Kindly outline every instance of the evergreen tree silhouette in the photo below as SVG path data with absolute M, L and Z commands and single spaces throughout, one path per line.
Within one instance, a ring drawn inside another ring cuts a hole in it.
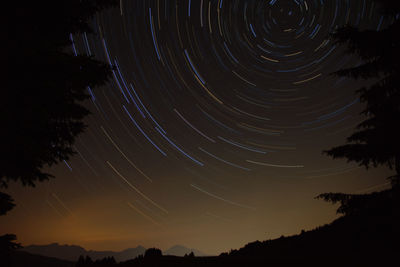
M 397 14 L 400 12 L 399 1 L 376 0 L 381 4 L 381 11 L 388 21 L 395 20 L 390 26 L 382 30 L 369 30 L 363 31 L 350 27 L 341 28 L 333 36 L 338 43 L 347 44 L 349 54 L 357 54 L 363 62 L 360 66 L 338 71 L 337 75 L 359 79 L 373 79 L 377 81 L 371 86 L 362 88 L 357 91 L 361 102 L 366 104 L 365 108 L 361 113 L 367 118 L 357 126 L 357 131 L 347 138 L 347 144 L 330 149 L 324 152 L 334 158 L 345 158 L 367 168 L 371 166 L 385 165 L 396 170 L 396 175 L 390 178 L 394 184 L 398 183 L 400 178 L 400 126 L 400 81 L 400 21 Z
M 144 258 L 150 259 L 154 259 L 158 258 L 162 256 L 162 251 L 160 249 L 156 248 L 150 248 L 145 251 Z
M 15 242 L 16 238 L 16 236 L 12 234 L 8 234 L 0 236 L 0 259 L 6 259 L 9 253 L 15 250 L 16 249 L 21 247 L 21 245 L 20 244 Z M 1 260 L 0 262 L 1 264 Z
M 336 75 L 358 79 L 373 79 L 374 83 L 370 86 L 361 88 L 357 92 L 360 97 L 360 101 L 365 104 L 365 108 L 361 113 L 367 118 L 357 126 L 357 130 L 347 139 L 347 144 L 333 148 L 323 152 L 334 158 L 345 158 L 367 168 L 382 165 L 396 170 L 395 176 L 389 177 L 392 183 L 392 187 L 398 187 L 400 183 L 400 65 L 400 22 L 399 18 L 400 8 L 400 1 L 374 0 L 378 3 L 380 11 L 390 25 L 382 30 L 362 30 L 350 27 L 339 29 L 333 36 L 337 43 L 347 45 L 347 53 L 359 55 L 363 63 L 355 67 L 338 71 Z M 353 213 L 355 209 L 360 209 L 363 203 L 373 203 L 369 200 L 372 196 L 364 195 L 360 196 L 338 193 L 326 193 L 317 197 L 334 203 L 341 202 L 338 213 L 348 214 Z
M 112 266 L 116 264 L 116 261 L 114 257 L 110 256 L 111 257 L 106 257 L 102 259 L 98 260 L 95 261 L 95 265 L 98 266 Z
M 13 203 L 13 199 L 7 194 L 0 192 L 0 216 L 3 215 L 4 215 L 14 207 L 16 205 Z
M 93 264 L 93 260 L 91 259 L 92 258 L 87 255 L 85 258 L 85 262 L 84 260 L 86 266 L 87 265 L 92 265 Z
M 72 43 L 71 34 L 91 33 L 90 20 L 98 11 L 116 4 L 118 0 L 61 0 L 59 1 L 30 1 L 22 3 L 13 3 L 10 11 L 4 14 L 10 23 L 8 35 L 5 42 L 10 72 L 10 82 L 7 87 L 1 90 L 0 105 L 0 116 L 3 130 L 1 141 L 2 152 L 5 156 L 0 163 L 0 183 L 4 188 L 9 181 L 19 181 L 26 185 L 33 186 L 36 181 L 42 181 L 48 179 L 52 175 L 42 172 L 43 167 L 48 166 L 69 158 L 73 153 L 71 146 L 76 136 L 84 130 L 85 126 L 82 119 L 90 113 L 83 105 L 83 101 L 89 98 L 88 87 L 96 87 L 106 84 L 111 73 L 110 65 L 85 55 L 74 55 L 71 47 Z
M 86 55 L 74 55 L 71 48 L 71 34 L 91 33 L 90 20 L 97 12 L 118 4 L 118 0 L 66 0 L 50 1 L 37 1 L 11 2 L 2 16 L 8 22 L 6 36 L 3 41 L 4 49 L 7 58 L 8 80 L 0 91 L 0 119 L 2 130 L 0 134 L 0 145 L 2 152 L 2 159 L 0 163 L 0 188 L 6 188 L 10 181 L 18 181 L 25 185 L 34 186 L 36 182 L 45 180 L 53 176 L 44 172 L 43 168 L 67 159 L 74 154 L 72 147 L 75 137 L 85 129 L 84 119 L 89 113 L 82 103 L 90 97 L 87 91 L 88 86 L 94 88 L 105 84 L 109 79 L 111 72 L 111 66 Z M 14 206 L 11 197 L 4 193 L 0 193 L 0 215 L 3 215 Z M 10 234 L 0 238 L 1 247 L 15 247 L 16 243 L 11 243 Z
M 80 255 L 79 259 L 78 260 L 75 265 L 77 267 L 81 267 L 85 266 L 85 259 L 83 255 Z

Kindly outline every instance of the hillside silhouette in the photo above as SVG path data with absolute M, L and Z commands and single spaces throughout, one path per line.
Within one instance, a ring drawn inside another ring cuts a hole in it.
M 67 261 L 52 257 L 47 257 L 33 254 L 21 251 L 15 251 L 7 255 L 0 255 L 0 260 L 1 258 L 0 264 L 1 266 L 10 267 L 21 267 L 25 266 L 34 267 L 74 267 L 76 264 L 72 261 Z
M 81 256 L 88 256 L 94 261 L 103 259 L 108 257 L 112 257 L 118 262 L 129 260 L 134 258 L 145 253 L 146 248 L 142 246 L 138 246 L 133 248 L 128 248 L 121 251 L 105 251 L 87 250 L 82 247 L 74 245 L 62 245 L 55 243 L 47 245 L 31 245 L 23 247 L 21 250 L 32 254 L 40 255 L 49 257 L 53 257 L 64 260 L 71 261 L 75 261 Z M 179 256 L 183 256 L 192 252 L 197 256 L 204 256 L 206 254 L 196 249 L 190 248 L 180 245 L 175 245 L 161 252 L 166 255 Z
M 178 256 L 183 256 L 192 252 L 197 256 L 206 256 L 206 254 L 201 251 L 198 250 L 193 248 L 188 248 L 184 246 L 180 245 L 175 245 L 166 250 L 163 251 L 163 254 L 167 255 Z
M 85 256 L 89 256 L 91 259 L 96 260 L 102 259 L 108 257 L 114 257 L 116 261 L 125 261 L 133 258 L 144 253 L 146 249 L 142 246 L 138 246 L 134 248 L 130 248 L 120 251 L 101 251 L 87 250 L 79 246 L 69 245 L 61 245 L 54 243 L 55 244 L 43 245 L 32 245 L 22 248 L 22 250 L 29 253 L 41 255 L 46 256 L 50 256 L 65 260 L 72 261 L 76 261 L 81 255 Z
M 348 48 L 347 54 L 357 55 L 362 62 L 355 67 L 339 70 L 336 74 L 341 77 L 374 81 L 371 85 L 357 89 L 357 97 L 365 107 L 362 112 L 364 119 L 347 139 L 345 143 L 324 152 L 331 157 L 345 159 L 366 168 L 385 166 L 397 172 L 390 179 L 393 188 L 381 192 L 359 195 L 340 193 L 326 193 L 318 197 L 340 205 L 337 212 L 343 215 L 331 223 L 296 235 L 271 240 L 251 242 L 242 248 L 211 257 L 196 257 L 195 253 L 174 248 L 181 256 L 164 255 L 157 247 L 144 250 L 135 257 L 134 253 L 128 254 L 135 258 L 118 263 L 117 255 L 94 254 L 78 247 L 70 247 L 72 261 L 37 255 L 18 250 L 15 235 L 7 234 L 0 236 L 0 266 L 13 267 L 32 266 L 51 267 L 117 266 L 148 267 L 241 266 L 398 266 L 400 246 L 400 127 L 396 127 L 400 122 L 400 60 L 400 6 L 399 1 L 387 0 L 375 0 L 381 7 L 381 11 L 392 23 L 382 30 L 364 30 L 348 27 L 336 31 L 333 36 L 337 44 L 345 44 Z M 74 44 L 73 35 L 90 31 L 88 20 L 101 10 L 116 5 L 117 0 L 71 0 L 67 1 L 57 1 L 56 10 L 47 13 L 47 2 L 14 3 L 13 9 L 5 15 L 14 27 L 9 29 L 6 40 L 6 50 L 11 57 L 9 65 L 14 72 L 9 75 L 15 82 L 3 90 L 0 99 L 2 109 L 0 113 L 3 130 L 1 147 L 4 157 L 0 164 L 0 188 L 6 188 L 10 182 L 18 181 L 25 185 L 32 186 L 51 177 L 43 168 L 69 159 L 74 153 L 73 148 L 74 140 L 86 127 L 83 120 L 89 113 L 83 102 L 91 98 L 88 89 L 105 85 L 114 68 L 89 56 L 79 55 L 67 50 Z M 0 215 L 4 215 L 16 205 L 10 195 L 0 192 Z M 48 253 L 58 256 L 53 250 Z
M 117 263 L 113 257 L 108 257 L 101 260 L 93 260 L 88 256 L 80 258 L 80 262 L 71 265 L 71 262 L 61 261 L 47 257 L 37 256 L 26 253 L 16 252 L 9 257 L 8 262 L 10 267 L 28 266 L 26 263 L 33 260 L 29 266 L 74 266 L 80 267 L 89 266 L 119 266 L 134 267 L 138 266 L 148 267 L 152 266 L 167 267 L 223 266 L 314 266 L 396 266 L 400 249 L 400 206 L 400 187 L 395 187 L 384 191 L 362 195 L 357 195 L 348 203 L 348 212 L 331 223 L 309 231 L 302 231 L 300 234 L 276 239 L 249 243 L 242 248 L 210 257 L 197 257 L 193 254 L 187 254 L 183 257 L 162 255 L 162 251 L 154 248 L 147 250 L 144 255 L 140 255 L 133 259 Z M 42 265 L 33 265 L 40 261 L 44 261 Z
M 253 242 L 238 250 L 233 250 L 216 257 L 176 257 L 166 256 L 151 258 L 141 257 L 120 264 L 120 266 L 252 266 L 375 266 L 395 266 L 398 261 L 400 230 L 400 210 L 399 206 L 400 200 L 399 187 L 376 193 L 361 195 L 352 204 L 352 211 L 329 224 L 310 231 L 304 231 L 297 235 L 270 240 Z

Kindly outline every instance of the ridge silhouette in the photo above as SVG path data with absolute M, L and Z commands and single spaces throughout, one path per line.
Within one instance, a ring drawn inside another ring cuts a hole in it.
M 363 113 L 367 118 L 359 126 L 356 132 L 347 139 L 348 143 L 325 152 L 334 158 L 345 158 L 367 168 L 383 165 L 395 170 L 396 174 L 391 177 L 392 188 L 381 192 L 358 195 L 339 193 L 326 193 L 317 197 L 333 203 L 339 203 L 338 213 L 343 215 L 331 223 L 296 235 L 271 240 L 251 242 L 242 248 L 213 257 L 197 257 L 192 254 L 182 257 L 162 255 L 161 250 L 152 247 L 134 259 L 119 263 L 112 257 L 94 261 L 88 256 L 79 258 L 76 263 L 31 254 L 16 250 L 15 235 L 0 235 L 0 262 L 2 266 L 14 267 L 25 266 L 156 266 L 221 266 L 388 266 L 394 263 L 399 264 L 400 238 L 400 127 L 400 40 L 399 1 L 374 0 L 382 5 L 382 13 L 396 19 L 383 31 L 362 31 L 348 27 L 338 31 L 334 36 L 338 42 L 348 44 L 350 53 L 358 54 L 365 63 L 353 68 L 339 71 L 337 75 L 355 78 L 373 78 L 379 80 L 371 86 L 359 90 L 360 99 L 367 105 Z M 42 172 L 43 166 L 50 165 L 66 159 L 73 154 L 71 147 L 75 137 L 85 129 L 82 120 L 89 112 L 77 103 L 89 97 L 84 91 L 88 85 L 94 86 L 104 84 L 110 72 L 110 66 L 83 56 L 73 56 L 62 50 L 72 42 L 67 37 L 69 33 L 90 30 L 84 20 L 99 10 L 94 0 L 57 1 L 57 5 L 73 10 L 60 12 L 71 15 L 73 19 L 64 21 L 62 25 L 47 25 L 44 43 L 34 43 L 27 49 L 26 44 L 31 39 L 36 40 L 37 28 L 27 23 L 33 21 L 32 16 L 41 18 L 42 7 L 35 3 L 25 5 L 25 10 L 16 3 L 13 8 L 26 20 L 13 21 L 17 28 L 23 22 L 27 35 L 16 36 L 11 30 L 8 46 L 10 50 L 15 49 L 21 53 L 15 55 L 12 67 L 25 64 L 32 72 L 24 72 L 20 83 L 14 83 L 14 87 L 2 91 L 1 120 L 7 130 L 2 133 L 2 148 L 9 157 L 0 164 L 0 185 L 5 188 L 9 181 L 19 181 L 23 184 L 33 186 L 36 182 L 48 179 L 50 175 Z M 6 194 L 0 193 L 0 216 L 5 214 L 14 207 L 13 199 Z M 56 81 L 44 82 L 49 74 L 54 74 Z M 56 13 L 45 13 L 57 22 Z M 104 0 L 97 0 L 105 7 L 110 5 Z M 39 57 L 43 66 L 35 65 Z M 14 105 L 22 99 L 23 105 Z M 38 83 L 31 83 L 32 79 L 37 79 Z M 62 130 L 52 132 L 53 128 Z

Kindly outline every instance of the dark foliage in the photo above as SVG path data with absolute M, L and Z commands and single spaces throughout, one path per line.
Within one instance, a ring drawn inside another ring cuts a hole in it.
M 4 215 L 14 207 L 16 205 L 12 202 L 15 201 L 7 194 L 0 192 L 0 216 L 3 215 Z
M 371 79 L 375 82 L 371 86 L 362 88 L 357 91 L 360 97 L 360 101 L 366 104 L 362 114 L 367 118 L 358 125 L 356 132 L 347 138 L 347 144 L 333 148 L 324 152 L 335 158 L 345 158 L 367 168 L 373 166 L 384 165 L 396 170 L 396 175 L 391 178 L 393 184 L 397 184 L 400 179 L 400 126 L 400 79 L 400 20 L 395 18 L 400 11 L 399 1 L 377 0 L 381 11 L 386 17 L 387 21 L 394 21 L 391 25 L 381 31 L 369 30 L 362 31 L 358 29 L 347 27 L 338 30 L 333 36 L 336 42 L 347 45 L 348 53 L 355 54 L 360 57 L 363 63 L 356 67 L 338 71 L 336 75 L 359 79 Z
M 9 181 L 20 181 L 25 185 L 34 186 L 35 182 L 48 179 L 51 175 L 42 171 L 43 167 L 52 165 L 69 158 L 73 153 L 71 146 L 76 136 L 84 130 L 85 126 L 82 120 L 90 112 L 81 104 L 89 97 L 86 91 L 88 86 L 93 87 L 100 86 L 106 83 L 110 74 L 110 66 L 93 58 L 81 55 L 77 56 L 72 55 L 70 33 L 90 32 L 89 20 L 99 11 L 110 6 L 117 4 L 118 0 L 60 0 L 58 1 L 26 1 L 22 4 L 18 2 L 12 2 L 4 16 L 9 25 L 6 39 L 3 42 L 7 56 L 9 75 L 10 82 L 1 90 L 0 101 L 0 120 L 2 124 L 1 148 L 4 156 L 0 162 L 0 186 L 6 187 Z
M 150 248 L 145 251 L 144 258 L 148 258 L 148 259 L 161 257 L 162 255 L 162 251 L 160 249 L 154 248 Z
M 376 192 L 369 194 L 363 194 L 359 195 L 355 194 L 333 193 L 327 193 L 319 195 L 317 198 L 334 203 L 332 204 L 340 203 L 340 206 L 336 213 L 347 215 L 355 216 L 366 209 L 378 212 L 379 209 L 385 208 L 385 204 L 390 206 L 394 206 L 399 205 L 400 201 L 400 196 L 399 198 L 400 191 L 400 187 L 396 187 L 391 190 L 387 190 L 380 192 Z
M 13 242 L 16 240 L 16 236 L 11 234 L 5 234 L 7 235 L 0 236 L 0 255 L 3 254 L 7 254 L 11 251 L 16 249 L 20 247 L 19 243 Z M 12 198 L 7 194 L 0 192 L 0 216 L 5 214 L 12 209 L 15 205 Z
M 81 255 L 78 260 L 75 266 L 77 267 L 92 266 L 96 267 L 109 266 L 113 266 L 117 264 L 115 259 L 113 258 L 115 257 L 106 257 L 100 260 L 93 261 L 89 256 L 83 257 L 85 256 Z
M 3 157 L 0 162 L 0 187 L 6 187 L 10 181 L 19 181 L 24 185 L 34 186 L 36 182 L 48 179 L 52 175 L 43 172 L 43 168 L 67 159 L 73 154 L 72 145 L 76 136 L 84 130 L 85 126 L 82 119 L 90 113 L 82 104 L 88 97 L 87 88 L 101 86 L 107 82 L 111 69 L 109 65 L 86 56 L 72 54 L 70 34 L 85 32 L 90 32 L 89 21 L 97 12 L 117 4 L 118 0 L 59 0 L 57 1 L 38 1 L 10 2 L 7 10 L 3 15 L 8 24 L 6 34 L 3 43 L 7 58 L 8 80 L 0 92 L 0 120 L 2 127 L 0 142 Z M 14 235 L 5 235 L 0 237 L 0 253 L 5 254 L 18 247 Z M 15 206 L 11 197 L 0 192 L 0 215 L 4 215 Z
M 20 244 L 15 242 L 16 238 L 16 236 L 11 234 L 5 234 L 7 235 L 0 236 L 0 255 L 3 256 L 10 253 L 10 252 L 15 250 L 16 249 L 21 247 Z
M 184 257 L 193 257 L 191 258 L 195 257 L 194 253 L 192 252 L 188 253 L 190 254 L 185 254 Z

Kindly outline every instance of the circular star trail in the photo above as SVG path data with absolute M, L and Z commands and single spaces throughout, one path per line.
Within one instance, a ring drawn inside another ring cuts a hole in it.
M 99 39 L 88 41 L 86 36 L 80 41 L 81 53 L 94 53 L 116 67 L 113 73 L 112 91 L 103 89 L 103 95 L 90 91 L 94 105 L 105 120 L 112 120 L 110 127 L 117 130 L 122 138 L 134 135 L 133 141 L 148 153 L 153 152 L 152 160 L 155 165 L 162 161 L 175 161 L 197 173 L 202 173 L 201 169 L 221 171 L 236 168 L 238 172 L 259 170 L 264 167 L 287 168 L 305 168 L 306 164 L 302 158 L 298 157 L 287 162 L 274 157 L 297 149 L 298 144 L 322 134 L 353 126 L 358 120 L 348 113 L 359 100 L 349 92 L 345 79 L 331 76 L 334 71 L 356 63 L 355 59 L 345 55 L 329 36 L 336 28 L 346 25 L 378 27 L 379 18 L 374 17 L 374 6 L 364 1 L 202 1 L 150 1 L 122 2 L 118 13 L 114 11 L 97 18 L 94 23 Z M 106 129 L 101 126 L 102 131 L 108 141 L 128 160 Z M 140 174 L 149 179 L 142 171 L 135 167 Z
M 277 210 L 289 210 L 306 228 L 327 218 L 308 221 L 292 210 L 297 209 L 310 216 L 316 208 L 311 206 L 313 196 L 326 190 L 360 189 L 375 183 L 360 178 L 362 170 L 342 161 L 336 162 L 321 155 L 321 151 L 342 144 L 360 120 L 358 114 L 360 106 L 355 90 L 361 83 L 332 75 L 334 71 L 359 64 L 359 59 L 344 53 L 345 48 L 337 45 L 329 36 L 334 30 L 345 25 L 366 28 L 378 29 L 384 26 L 384 19 L 376 16 L 376 7 L 369 1 L 331 0 L 269 0 L 205 0 L 143 1 L 122 1 L 119 9 L 108 11 L 92 19 L 94 34 L 70 35 L 73 53 L 88 55 L 107 62 L 114 67 L 110 83 L 103 88 L 87 88 L 92 100 L 88 104 L 93 112 L 88 121 L 89 129 L 76 143 L 77 156 L 56 169 L 56 175 L 69 178 L 65 189 L 55 183 L 50 186 L 45 196 L 49 211 L 55 211 L 63 218 L 79 212 L 78 204 L 86 201 L 85 197 L 112 195 L 114 208 L 124 213 L 120 220 L 142 229 L 149 227 L 170 227 L 175 236 L 182 224 L 198 228 L 199 234 L 212 232 L 199 224 L 218 225 L 214 228 L 242 229 L 237 239 L 227 239 L 234 246 L 240 246 L 244 242 L 265 235 L 265 227 L 277 229 L 269 235 L 295 232 L 299 226 L 286 223 L 281 226 L 276 221 L 284 219 Z M 180 239 L 202 247 L 202 238 L 198 237 L 189 240 Z M 210 249 L 211 253 L 228 246 L 222 241 Z

